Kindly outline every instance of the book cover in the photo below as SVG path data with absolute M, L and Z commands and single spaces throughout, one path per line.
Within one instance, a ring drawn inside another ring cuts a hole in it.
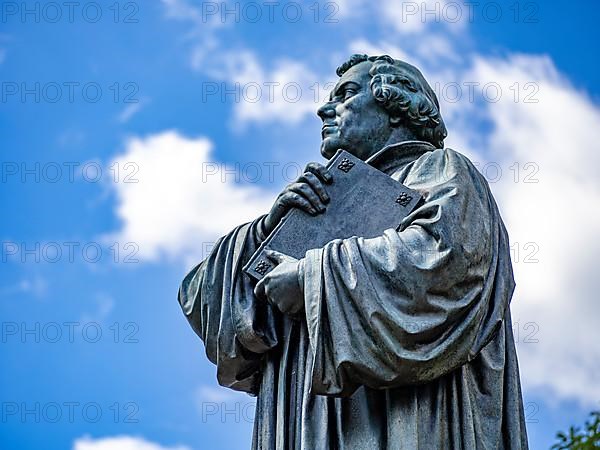
M 341 239 L 357 236 L 368 238 L 379 236 L 388 228 L 396 229 L 404 218 L 413 210 L 421 199 L 420 194 L 347 152 L 341 150 L 326 164 L 334 182 L 325 186 L 330 198 L 324 213 L 314 216 L 294 207 L 280 222 L 252 256 L 243 269 L 245 273 L 259 281 L 275 267 L 276 263 L 265 255 L 265 249 L 271 249 L 298 259 L 303 258 L 308 250 L 321 247 L 335 239 Z

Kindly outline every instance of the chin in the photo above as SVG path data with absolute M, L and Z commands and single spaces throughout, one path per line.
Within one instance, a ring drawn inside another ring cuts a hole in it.
M 326 159 L 328 160 L 331 159 L 331 158 L 335 152 L 330 151 L 329 149 L 325 148 L 322 147 L 320 151 L 321 155 Z
M 321 142 L 320 152 L 323 157 L 327 159 L 331 159 L 335 154 L 339 148 L 342 148 L 335 142 L 333 142 L 327 138 Z

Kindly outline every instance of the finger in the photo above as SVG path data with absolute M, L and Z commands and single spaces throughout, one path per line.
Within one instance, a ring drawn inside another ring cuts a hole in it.
M 254 295 L 259 298 L 264 298 L 266 297 L 265 284 L 266 276 L 265 276 L 258 282 L 254 289 Z
M 326 191 L 324 186 L 323 186 L 322 182 L 316 175 L 311 172 L 306 172 L 301 176 L 299 177 L 298 182 L 304 182 L 310 185 L 320 198 L 325 203 L 329 202 L 330 198 Z
M 316 175 L 322 180 L 328 184 L 330 184 L 333 180 L 333 176 L 329 173 L 327 168 L 321 164 L 314 162 L 310 162 L 312 163 L 308 163 L 305 169 L 305 172 L 310 172 Z
M 298 260 L 288 255 L 282 253 L 275 250 L 269 249 L 265 249 L 265 253 L 267 257 L 268 257 L 279 264 L 286 262 L 297 262 Z
M 316 215 L 319 211 L 313 207 L 311 203 L 299 193 L 293 191 L 289 191 L 281 196 L 281 204 L 287 206 L 291 207 L 295 207 L 307 212 L 312 215 Z
M 323 202 L 310 185 L 306 183 L 295 183 L 289 186 L 290 191 L 295 192 L 301 195 L 308 200 L 311 204 L 316 210 L 321 212 L 325 211 L 325 205 Z

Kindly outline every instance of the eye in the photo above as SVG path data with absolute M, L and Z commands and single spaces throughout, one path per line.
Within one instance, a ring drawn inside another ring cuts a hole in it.
M 353 96 L 356 95 L 357 91 L 358 90 L 352 87 L 345 87 L 343 91 L 341 96 L 343 99 L 344 102 Z

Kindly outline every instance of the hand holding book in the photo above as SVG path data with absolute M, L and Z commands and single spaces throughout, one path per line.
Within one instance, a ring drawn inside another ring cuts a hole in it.
M 322 213 L 326 210 L 326 205 L 330 200 L 329 196 L 324 185 L 332 183 L 332 177 L 329 173 L 326 167 L 316 162 L 312 162 L 307 165 L 303 174 L 294 182 L 288 185 L 279 195 L 269 213 L 264 219 L 262 231 L 266 237 L 272 232 L 286 214 L 293 208 L 297 208 L 314 216 Z
M 268 302 L 277 307 L 282 313 L 294 315 L 300 312 L 304 307 L 304 301 L 301 276 L 301 264 L 304 260 L 299 260 L 276 251 L 267 249 L 265 253 L 271 260 L 276 262 L 277 266 L 257 283 L 254 290 L 254 294 L 260 298 L 266 298 Z

